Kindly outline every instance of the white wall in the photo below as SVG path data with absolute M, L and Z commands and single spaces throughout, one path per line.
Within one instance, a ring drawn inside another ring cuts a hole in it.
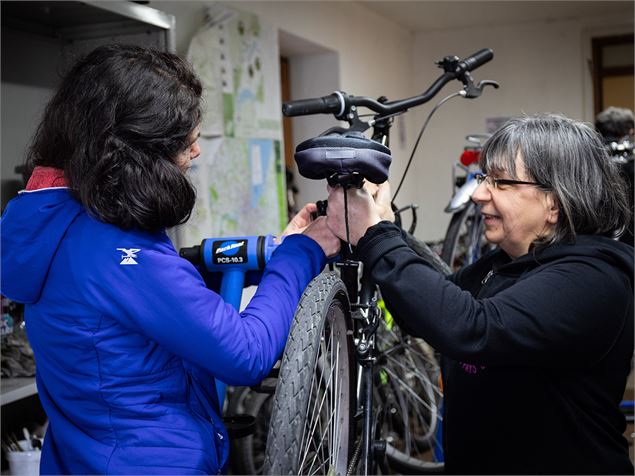
M 455 54 L 462 57 L 484 47 L 492 47 L 495 54 L 494 60 L 476 71 L 474 75 L 476 79 L 495 79 L 502 85 L 498 90 L 488 89 L 482 97 L 476 100 L 454 99 L 437 111 L 423 139 L 412 173 L 405 185 L 414 194 L 409 197 L 421 205 L 421 224 L 419 235 L 426 240 L 441 239 L 450 217 L 442 212 L 449 199 L 451 168 L 460 155 L 466 134 L 485 131 L 485 118 L 490 117 L 549 112 L 561 113 L 580 120 L 593 121 L 592 96 L 589 64 L 590 56 L 590 36 L 596 32 L 615 34 L 633 29 L 632 6 L 629 15 L 619 18 L 604 18 L 519 24 L 457 30 L 447 30 L 416 34 L 413 53 L 414 82 L 424 89 L 439 73 L 432 63 L 448 54 Z M 431 106 L 422 108 L 412 115 L 420 125 Z M 460 87 L 448 85 L 443 91 L 449 93 Z
M 335 51 L 315 54 L 300 54 L 290 56 L 289 61 L 291 84 L 291 99 L 299 99 L 321 95 L 329 94 L 333 91 L 340 89 L 339 80 L 339 56 Z M 315 115 L 294 118 L 292 132 L 294 146 L 321 133 L 335 124 L 332 115 Z M 299 190 L 296 203 L 300 206 L 306 203 L 325 199 L 327 195 L 325 182 L 307 179 L 300 175 L 295 166 L 294 175 L 294 180 Z
M 314 44 L 320 52 L 310 56 L 291 56 L 292 92 L 293 98 L 313 97 L 329 94 L 337 88 L 352 94 L 378 97 L 382 95 L 395 99 L 410 96 L 420 92 L 412 87 L 412 58 L 413 34 L 353 2 L 305 2 L 291 1 L 273 2 L 265 1 L 241 2 L 224 2 L 232 7 L 257 14 L 262 21 L 273 25 L 282 31 Z M 211 2 L 168 1 L 152 1 L 149 6 L 175 15 L 177 53 L 185 55 L 190 39 L 203 22 L 203 11 Z M 294 119 L 295 141 L 305 139 L 337 123 L 324 116 L 316 120 L 307 122 L 302 119 Z M 403 141 L 397 141 L 399 124 L 394 131 L 393 153 L 394 157 L 393 172 L 399 176 L 405 164 L 410 136 L 406 135 Z M 317 183 L 308 184 L 299 179 L 301 190 L 299 201 L 304 201 L 324 198 L 325 184 Z M 306 77 L 306 71 L 314 71 L 312 75 Z M 297 74 L 303 76 L 298 82 Z

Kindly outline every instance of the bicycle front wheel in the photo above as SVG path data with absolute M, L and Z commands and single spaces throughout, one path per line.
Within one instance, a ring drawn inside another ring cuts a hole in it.
M 306 289 L 297 308 L 288 342 L 283 357 L 274 399 L 266 449 L 264 469 L 264 474 L 316 474 L 345 475 L 352 447 L 353 429 L 352 425 L 355 408 L 354 374 L 355 370 L 349 303 L 345 286 L 335 273 L 327 272 L 316 277 Z

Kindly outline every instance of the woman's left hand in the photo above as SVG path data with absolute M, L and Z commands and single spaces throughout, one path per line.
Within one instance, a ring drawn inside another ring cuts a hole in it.
M 286 236 L 292 234 L 298 234 L 303 233 L 306 228 L 310 225 L 313 220 L 310 214 L 317 212 L 317 207 L 315 203 L 307 203 L 291 220 L 283 231 L 281 236 Z

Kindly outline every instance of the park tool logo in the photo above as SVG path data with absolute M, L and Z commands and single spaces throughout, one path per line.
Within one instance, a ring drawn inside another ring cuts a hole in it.
M 234 240 L 228 241 L 217 241 L 213 242 L 213 260 L 214 264 L 242 264 L 247 262 L 247 244 L 246 240 L 238 241 Z

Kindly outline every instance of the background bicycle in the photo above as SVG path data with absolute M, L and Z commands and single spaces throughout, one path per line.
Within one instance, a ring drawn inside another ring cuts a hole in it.
M 454 165 L 452 174 L 453 194 L 451 199 L 444 211 L 452 214 L 441 248 L 441 257 L 452 269 L 456 270 L 475 261 L 490 248 L 483 236 L 483 226 L 479 206 L 470 199 L 478 185 L 475 177 L 480 171 L 478 164 L 483 144 L 490 134 L 472 134 L 465 137 L 469 144 L 465 146 L 459 161 Z M 461 171 L 458 175 L 457 170 Z

